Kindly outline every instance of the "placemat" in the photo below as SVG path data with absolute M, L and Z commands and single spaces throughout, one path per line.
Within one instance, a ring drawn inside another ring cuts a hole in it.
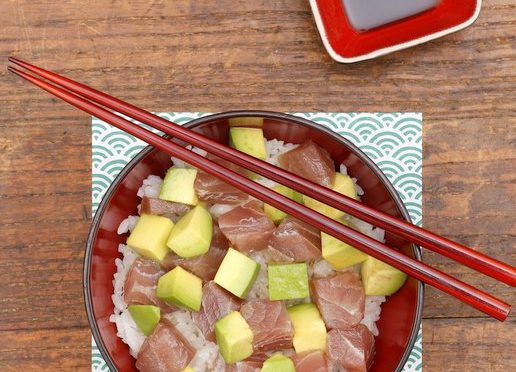
M 363 150 L 382 170 L 389 178 L 400 195 L 409 212 L 414 223 L 421 225 L 422 219 L 422 113 L 292 113 L 294 115 L 314 121 L 329 128 L 350 140 Z M 92 213 L 94 214 L 105 192 L 116 176 L 130 160 L 145 147 L 145 143 L 127 134 L 96 118 L 92 118 Z M 422 330 L 420 329 L 416 343 L 403 371 L 422 371 Z M 189 121 L 210 114 L 204 113 L 158 113 L 161 117 L 179 124 L 183 124 Z M 92 372 L 109 370 L 92 338 Z

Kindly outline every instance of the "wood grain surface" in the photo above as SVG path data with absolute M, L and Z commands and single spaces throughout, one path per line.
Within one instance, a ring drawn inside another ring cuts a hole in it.
M 516 127 L 515 3 L 510 0 L 485 0 L 479 20 L 469 29 L 411 49 L 354 65 L 334 64 L 322 46 L 306 0 L 130 1 L 79 1 L 5 0 L 0 3 L 0 62 L 5 66 L 11 54 L 64 74 L 154 111 L 220 111 L 234 109 L 263 109 L 279 111 L 420 111 L 424 113 L 424 225 L 429 228 L 515 265 Z M 90 335 L 83 305 L 81 276 L 83 253 L 90 217 L 90 118 L 0 69 L 0 348 L 0 370 L 89 370 Z M 440 293 L 427 288 L 424 317 L 424 362 L 426 371 L 516 371 L 515 317 L 501 324 Z M 427 262 L 515 304 L 515 290 L 427 252 Z

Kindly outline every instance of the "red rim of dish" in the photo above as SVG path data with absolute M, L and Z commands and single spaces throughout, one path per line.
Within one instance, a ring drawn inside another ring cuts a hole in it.
M 478 17 L 481 8 L 482 0 L 442 0 L 439 5 L 434 8 L 413 16 L 386 25 L 362 32 L 355 30 L 350 24 L 346 16 L 342 0 L 310 0 L 312 11 L 323 43 L 327 51 L 335 61 L 343 63 L 351 63 L 374 58 L 383 55 L 423 43 L 460 30 L 470 26 Z
M 90 285 L 92 257 L 98 230 L 103 215 L 115 191 L 119 184 L 141 160 L 155 149 L 151 146 L 147 146 L 130 161 L 122 170 L 113 181 L 103 197 L 92 221 L 87 240 L 83 268 L 83 292 L 87 316 L 92 334 L 98 348 L 110 371 L 117 372 L 118 370 L 101 336 L 100 329 L 95 317 L 91 290 Z M 229 111 L 210 115 L 190 121 L 183 126 L 190 129 L 209 121 L 213 121 L 235 117 L 258 116 L 270 119 L 288 120 L 301 125 L 314 128 L 331 136 L 352 152 L 373 171 L 385 186 L 404 219 L 411 222 L 410 215 L 397 191 L 387 177 L 373 161 L 355 145 L 347 139 L 325 127 L 309 120 L 283 113 L 268 111 L 241 110 L 243 111 Z M 422 319 L 424 296 L 424 285 L 421 281 L 417 281 L 417 297 L 415 318 L 412 326 L 408 343 L 395 371 L 398 372 L 402 370 L 410 356 L 418 335 Z M 421 249 L 417 245 L 411 244 L 415 259 L 422 261 Z

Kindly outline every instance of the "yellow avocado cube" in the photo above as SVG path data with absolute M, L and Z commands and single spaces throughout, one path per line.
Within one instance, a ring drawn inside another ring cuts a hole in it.
M 220 352 L 227 364 L 232 364 L 245 359 L 252 355 L 253 351 L 252 343 L 254 335 L 248 324 L 241 314 L 237 311 L 233 311 L 219 320 L 215 323 L 215 333 Z
M 194 188 L 194 184 L 197 174 L 197 170 L 192 168 L 186 168 L 172 167 L 167 172 L 160 190 L 159 199 L 191 205 L 195 205 L 199 202 Z
M 168 303 L 177 305 L 195 311 L 199 311 L 201 307 L 202 291 L 202 279 L 178 266 L 159 278 L 156 291 L 156 295 Z
M 319 201 L 304 195 L 303 196 L 303 201 L 306 206 L 324 215 L 333 219 L 337 219 L 342 217 L 345 213 L 339 210 L 329 206 Z M 355 199 L 357 198 L 356 190 L 352 179 L 349 176 L 338 173 L 337 172 L 332 190 L 349 197 Z
M 293 345 L 297 354 L 307 351 L 311 351 L 318 350 L 326 352 L 327 334 L 325 325 L 315 304 L 311 303 L 305 303 L 292 306 L 287 309 L 294 329 Z
M 331 266 L 338 270 L 363 262 L 367 259 L 368 255 L 348 244 L 328 234 L 321 232 L 321 237 L 322 255 L 325 260 L 329 262 Z M 342 222 L 344 225 L 349 226 L 347 222 Z
M 156 261 L 161 261 L 168 254 L 169 250 L 166 243 L 174 225 L 170 219 L 161 216 L 144 214 L 140 216 L 135 227 L 127 240 L 127 244 L 135 250 L 140 255 Z
M 231 248 L 229 248 L 214 278 L 214 282 L 231 293 L 240 298 L 245 299 L 257 277 L 260 269 L 260 264 L 259 264 L 244 254 Z
M 166 245 L 179 256 L 185 258 L 189 258 L 205 254 L 209 249 L 212 238 L 212 226 L 213 228 L 212 218 L 208 210 L 199 204 L 177 221 L 170 234 Z
M 266 157 L 265 140 L 262 129 L 260 128 L 235 127 L 231 127 L 229 133 L 230 146 L 234 148 L 247 154 L 260 159 L 265 160 Z

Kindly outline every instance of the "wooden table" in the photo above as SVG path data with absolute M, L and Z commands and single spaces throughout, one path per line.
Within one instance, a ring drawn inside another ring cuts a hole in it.
M 424 225 L 429 228 L 515 265 L 516 127 L 515 3 L 510 0 L 486 0 L 479 20 L 469 29 L 419 47 L 355 65 L 334 64 L 322 46 L 306 0 L 130 1 L 82 1 L 4 0 L 0 6 L 0 60 L 5 67 L 8 56 L 15 55 L 67 75 L 155 111 L 218 111 L 247 108 L 287 111 L 420 111 L 424 113 Z M 83 252 L 90 219 L 90 118 L 0 69 L 0 91 L 0 370 L 88 370 L 90 365 L 90 336 L 83 303 L 81 279 Z M 424 326 L 424 362 L 426 371 L 516 371 L 515 317 L 501 324 L 434 290 L 427 287 Z M 427 252 L 424 260 L 515 304 L 515 291 Z

